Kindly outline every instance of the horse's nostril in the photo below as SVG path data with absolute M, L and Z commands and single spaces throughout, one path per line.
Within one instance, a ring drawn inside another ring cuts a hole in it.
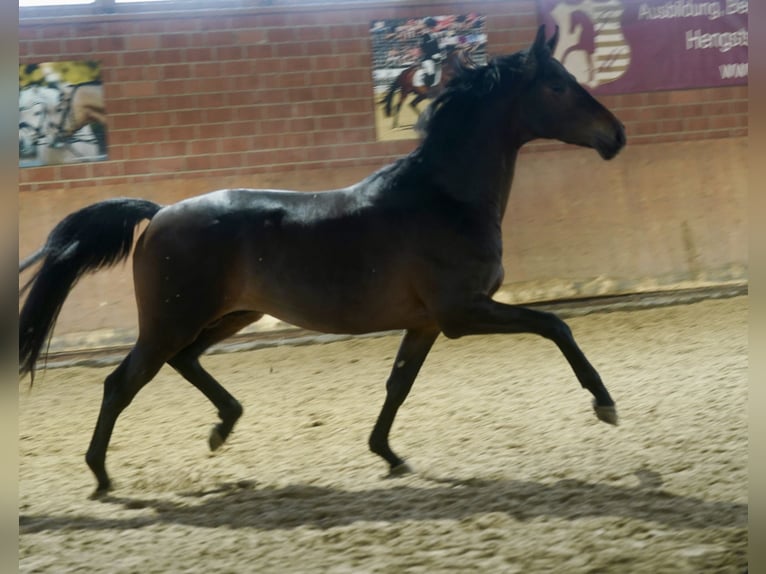
M 617 132 L 617 142 L 620 146 L 624 146 L 626 142 L 626 137 L 624 127 L 624 125 L 620 123 L 620 127 Z

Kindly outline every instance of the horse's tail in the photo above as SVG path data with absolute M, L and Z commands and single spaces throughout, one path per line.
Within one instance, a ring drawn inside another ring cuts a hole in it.
M 150 219 L 162 208 L 158 204 L 142 199 L 117 198 L 95 203 L 69 215 L 55 226 L 42 248 L 22 261 L 19 266 L 20 273 L 42 259 L 42 264 L 20 291 L 20 295 L 30 290 L 19 315 L 19 374 L 23 376 L 28 373 L 34 378 L 34 368 L 42 348 L 52 331 L 60 311 L 68 294 L 82 275 L 112 266 L 128 257 L 132 247 L 135 226 L 145 219 Z
M 392 113 L 392 107 L 394 96 L 396 92 L 399 87 L 399 83 L 398 78 L 392 82 L 386 94 L 380 103 L 384 105 L 384 112 L 386 117 L 391 117 Z

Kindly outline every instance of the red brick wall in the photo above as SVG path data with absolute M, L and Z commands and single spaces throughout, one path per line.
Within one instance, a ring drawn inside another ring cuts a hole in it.
M 475 11 L 487 15 L 490 53 L 507 53 L 525 47 L 533 37 L 537 22 L 534 0 L 488 1 L 480 2 L 413 2 L 408 6 L 391 4 L 310 8 L 264 8 L 136 14 L 95 15 L 60 18 L 22 18 L 19 24 L 19 50 L 21 63 L 79 59 L 101 60 L 109 122 L 109 162 L 20 169 L 20 191 L 145 182 L 177 175 L 231 176 L 319 168 L 376 167 L 412 150 L 413 141 L 375 142 L 369 26 L 373 19 Z M 631 144 L 744 136 L 747 132 L 747 87 L 739 87 L 622 95 L 602 98 L 626 124 Z M 537 144 L 532 150 L 550 149 L 556 144 Z

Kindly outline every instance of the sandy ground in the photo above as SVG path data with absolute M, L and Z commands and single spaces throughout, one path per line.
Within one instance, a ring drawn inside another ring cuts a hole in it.
M 385 480 L 386 464 L 366 450 L 367 437 L 384 397 L 384 382 L 399 341 L 385 337 L 210 356 L 204 363 L 242 402 L 246 412 L 227 445 L 213 455 L 206 451 L 207 433 L 217 414 L 203 396 L 166 367 L 119 420 L 107 461 L 117 489 L 104 502 L 87 499 L 95 484 L 83 460 L 99 404 L 102 379 L 110 369 L 81 367 L 42 372 L 30 391 L 24 381 L 20 391 L 20 568 L 21 572 L 120 572 L 399 573 L 403 572 L 540 573 L 743 573 L 747 560 L 747 297 L 666 308 L 592 315 L 569 320 L 579 343 L 602 374 L 620 409 L 621 426 L 603 425 L 591 414 L 589 393 L 580 388 L 554 345 L 532 336 L 498 336 L 438 341 L 392 431 L 392 446 L 416 468 L 414 476 Z

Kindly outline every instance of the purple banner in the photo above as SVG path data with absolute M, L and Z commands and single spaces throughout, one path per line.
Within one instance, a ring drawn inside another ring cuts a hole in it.
M 541 21 L 549 27 L 559 25 L 560 39 L 554 56 L 582 83 L 598 94 L 611 94 L 748 84 L 748 0 L 538 0 Z

